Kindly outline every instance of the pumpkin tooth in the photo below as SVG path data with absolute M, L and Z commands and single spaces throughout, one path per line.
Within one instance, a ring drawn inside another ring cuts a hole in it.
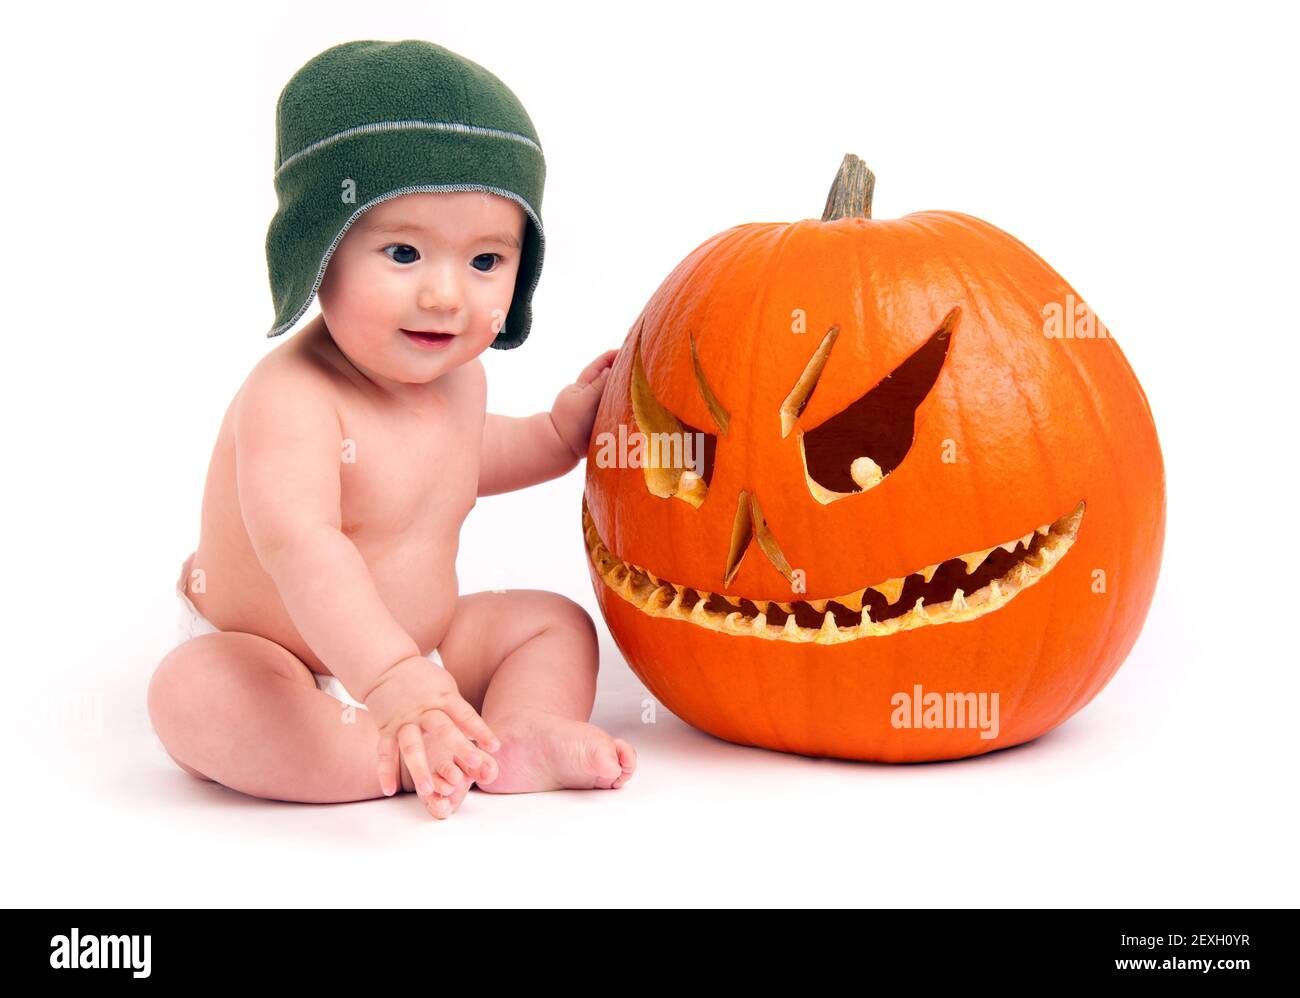
M 814 642 L 826 644 L 833 643 L 838 643 L 841 639 L 838 627 L 835 621 L 833 613 L 826 611 L 821 627 L 814 638 Z
M 1035 531 L 1031 530 L 1020 538 L 1020 543 L 1028 550 L 1032 543 L 1034 537 Z
M 620 579 L 617 588 L 618 592 L 630 601 L 635 603 L 637 591 L 633 583 L 631 571 L 624 573 Z
M 1051 568 L 1060 557 L 1061 551 L 1059 547 L 1050 545 L 1045 545 L 1027 557 L 1027 561 L 1033 566 L 1038 569 L 1040 574 L 1044 574 L 1047 570 Z
M 989 594 L 989 602 L 992 603 L 1000 602 L 1003 596 L 999 580 L 995 579 L 988 584 Z
M 647 598 L 644 607 L 647 612 L 653 615 L 660 615 L 666 607 L 670 595 L 674 592 L 671 587 L 663 586 L 657 586 Z
M 1036 532 L 1041 535 L 1045 536 L 1049 535 L 1051 527 L 1050 523 L 1036 528 Z
M 741 599 L 739 596 L 735 596 L 723 593 L 719 593 L 719 595 L 730 604 L 735 607 L 740 608 L 741 604 Z
M 904 586 L 905 579 L 901 578 L 894 578 L 884 582 L 868 587 L 876 591 L 885 597 L 888 604 L 892 605 L 898 601 Z
M 682 593 L 680 589 L 677 589 L 670 604 L 664 608 L 664 614 L 676 617 L 681 615 L 682 607 Z
M 1019 546 L 1020 544 L 1020 539 L 1016 539 L 997 546 L 1009 554 L 1014 554 Z
M 752 633 L 759 635 L 766 635 L 766 614 L 761 612 L 749 622 Z
M 776 605 L 782 610 L 788 614 L 792 614 L 794 611 L 792 602 L 782 601 L 776 601 Z
M 744 615 L 739 611 L 734 611 L 727 614 L 723 621 L 722 626 L 724 630 L 734 633 L 747 633 L 750 629 L 746 626 L 742 626 L 740 622 L 744 619 Z
M 787 617 L 782 629 L 785 637 L 795 640 L 803 640 L 803 636 L 801 633 L 801 629 L 797 624 L 793 615 Z
M 827 597 L 822 599 L 810 600 L 805 601 L 818 613 L 825 613 L 828 601 Z
M 963 612 L 969 609 L 967 602 L 964 597 L 964 591 L 958 587 L 951 599 L 950 604 L 951 610 L 955 612 Z
M 707 485 L 696 472 L 687 470 L 680 475 L 674 495 L 698 508 L 707 494 Z
M 936 563 L 921 569 L 919 573 L 927 584 L 931 581 L 935 573 L 940 566 L 941 563 Z
M 661 585 L 662 580 L 656 575 L 647 569 L 643 569 L 643 571 L 653 585 L 657 587 Z
M 972 574 L 977 571 L 990 554 L 997 546 L 992 547 L 958 556 L 966 564 L 967 570 L 967 574 Z
M 702 600 L 695 603 L 689 614 L 690 619 L 696 623 L 708 625 L 710 622 L 710 617 L 704 607 L 704 601 Z
M 862 602 L 866 587 L 864 587 L 854 592 L 841 597 L 837 597 L 835 601 L 853 612 L 857 612 L 863 610 L 863 604 Z
M 862 456 L 854 460 L 850 467 L 850 476 L 860 490 L 867 490 L 880 483 L 884 478 L 881 467 L 870 457 Z
M 770 600 L 762 600 L 756 599 L 751 601 L 761 614 L 766 614 L 770 604 Z
M 914 624 L 928 622 L 928 615 L 924 607 L 924 597 L 918 597 L 918 598 L 912 609 L 906 614 L 906 618 Z

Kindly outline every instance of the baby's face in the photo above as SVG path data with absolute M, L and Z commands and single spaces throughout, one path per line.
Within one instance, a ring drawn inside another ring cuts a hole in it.
M 513 296 L 525 233 L 525 214 L 519 205 L 510 199 L 479 191 L 413 193 L 393 198 L 368 210 L 352 225 L 331 258 L 318 294 L 325 323 L 338 347 L 362 369 L 399 383 L 427 383 L 478 355 L 490 345 L 503 324 Z M 412 332 L 438 332 L 455 334 L 431 345 Z

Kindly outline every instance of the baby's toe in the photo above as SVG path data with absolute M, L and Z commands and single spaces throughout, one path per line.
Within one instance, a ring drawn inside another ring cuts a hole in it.
M 633 774 L 636 768 L 637 762 L 636 752 L 630 743 L 622 739 L 615 739 L 613 743 L 616 747 L 621 771 L 612 784 L 610 788 L 618 788 L 626 784 Z
M 622 785 L 628 774 L 625 767 L 623 745 L 630 749 L 630 745 L 621 739 L 614 739 L 605 734 L 592 754 L 592 766 L 597 788 L 614 789 Z
M 483 760 L 470 774 L 475 783 L 481 785 L 491 783 L 499 775 L 499 764 L 490 756 L 485 756 Z

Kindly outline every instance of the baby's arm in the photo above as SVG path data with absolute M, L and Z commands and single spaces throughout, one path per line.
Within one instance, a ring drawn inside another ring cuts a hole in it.
M 608 373 L 617 351 L 610 350 L 600 356 L 581 373 L 577 381 L 560 392 L 551 411 L 519 418 L 488 413 L 485 418 L 478 490 L 478 495 L 485 496 L 511 491 L 552 479 L 568 472 L 585 456 L 596 412 Z
M 542 412 L 526 417 L 509 417 L 488 412 L 485 418 L 478 490 L 478 495 L 485 496 L 512 491 L 552 479 L 569 472 L 578 462 L 579 458 L 558 434 L 549 412 Z
M 273 578 L 280 596 L 304 640 L 352 694 L 363 702 L 386 669 L 407 658 L 420 656 L 421 651 L 383 603 L 359 550 L 341 530 L 341 484 L 342 430 L 337 411 L 325 388 L 306 373 L 278 371 L 253 373 L 241 391 L 234 419 L 238 496 L 245 526 L 261 566 Z

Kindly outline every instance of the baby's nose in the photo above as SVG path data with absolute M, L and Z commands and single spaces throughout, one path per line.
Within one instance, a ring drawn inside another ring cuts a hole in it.
M 446 266 L 430 266 L 427 271 L 420 285 L 417 302 L 422 309 L 444 309 L 454 311 L 461 307 L 463 300 L 463 290 L 460 279 Z

